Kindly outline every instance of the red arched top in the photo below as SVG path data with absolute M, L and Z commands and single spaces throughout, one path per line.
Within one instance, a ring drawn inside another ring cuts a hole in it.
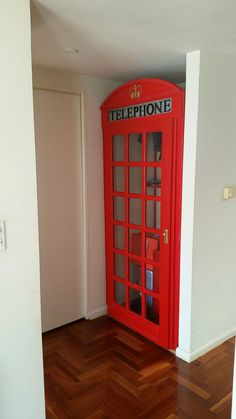
M 141 103 L 146 101 L 155 99 L 164 95 L 182 94 L 183 90 L 176 85 L 167 81 L 156 78 L 148 78 L 144 79 L 139 79 L 128 82 L 120 86 L 113 91 L 105 100 L 101 106 L 101 111 L 105 108 L 111 107 L 122 104 L 127 106 L 131 104 Z M 139 98 L 130 98 L 130 89 L 135 88 L 134 86 L 141 86 L 141 90 Z
M 154 101 L 159 100 L 171 99 L 172 109 L 168 116 L 171 118 L 176 118 L 183 117 L 184 105 L 184 91 L 176 85 L 167 81 L 156 78 L 147 78 L 145 79 L 139 79 L 128 82 L 117 88 L 108 96 L 101 106 L 102 113 L 103 127 L 108 124 L 109 124 L 108 117 L 109 110 L 123 107 L 129 107 L 134 105 L 143 104 Z

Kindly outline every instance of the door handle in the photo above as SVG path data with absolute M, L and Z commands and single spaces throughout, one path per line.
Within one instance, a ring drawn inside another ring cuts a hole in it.
M 164 240 L 164 244 L 166 244 L 167 246 L 169 239 L 169 233 L 167 228 L 165 229 L 164 230 L 163 234 Z

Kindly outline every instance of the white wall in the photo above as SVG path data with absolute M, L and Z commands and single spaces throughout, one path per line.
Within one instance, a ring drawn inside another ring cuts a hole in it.
M 188 360 L 190 350 L 191 336 L 191 314 L 192 292 L 192 269 L 193 247 L 193 233 L 194 211 L 195 183 L 196 150 L 197 146 L 198 103 L 199 89 L 200 61 L 200 50 L 192 53 L 187 54 L 186 65 L 186 91 L 185 114 L 184 147 L 183 174 L 182 211 L 181 251 L 180 278 L 180 307 L 179 330 L 179 346 L 177 349 L 177 355 L 184 359 Z
M 236 347 L 235 345 L 235 349 L 234 364 L 234 371 L 233 382 L 233 386 L 232 403 L 232 412 L 231 419 L 236 419 Z
M 189 65 L 199 58 L 195 68 L 191 69 L 195 78 L 195 90 L 190 88 L 191 100 L 199 103 L 191 109 L 187 106 L 186 120 L 199 118 L 196 129 L 196 122 L 191 136 L 185 138 L 185 142 L 190 141 L 185 157 L 184 191 L 186 192 L 189 171 L 190 181 L 193 185 L 193 167 L 189 167 L 187 173 L 187 159 L 191 157 L 190 148 L 193 149 L 192 162 L 194 166 L 194 155 L 196 147 L 195 185 L 194 194 L 184 194 L 183 217 L 182 256 L 181 280 L 185 281 L 181 286 L 181 326 L 179 347 L 184 351 L 187 358 L 193 359 L 236 333 L 236 307 L 235 303 L 236 283 L 236 263 L 235 259 L 236 247 L 236 198 L 226 201 L 222 200 L 223 187 L 229 185 L 236 186 L 236 175 L 235 166 L 236 146 L 235 107 L 236 85 L 235 75 L 236 71 L 236 60 L 217 54 L 202 52 L 197 52 L 189 58 Z M 189 240 L 189 248 L 187 248 L 185 217 L 188 209 L 188 216 L 190 237 L 193 231 L 193 239 Z M 187 284 L 188 299 L 184 301 L 184 283 Z M 189 321 L 191 321 L 190 334 L 186 340 L 186 333 L 189 333 Z M 187 332 L 183 332 L 185 319 L 187 324 Z M 199 92 L 196 86 L 199 72 Z M 188 95 L 188 77 L 186 89 Z
M 43 378 L 41 340 L 39 289 L 39 271 L 36 193 L 35 162 L 31 68 L 30 22 L 29 5 L 28 0 L 23 0 L 19 2 L 2 2 L 1 9 L 0 44 L 1 54 L 0 103 L 0 196 L 0 219 L 5 219 L 7 228 L 7 250 L 0 253 L 0 344 L 1 383 L 0 418 L 5 419 L 41 419 L 45 418 L 44 411 Z
M 106 305 L 105 263 L 104 216 L 103 170 L 103 148 L 101 122 L 100 106 L 109 93 L 117 87 L 121 83 L 108 80 L 95 78 L 83 75 L 73 72 L 37 67 L 33 67 L 33 74 L 34 86 L 38 86 L 59 89 L 68 89 L 74 91 L 82 90 L 85 94 L 85 139 L 86 171 L 87 217 L 87 231 L 88 243 L 87 247 L 88 261 L 88 312 L 91 317 L 104 313 Z

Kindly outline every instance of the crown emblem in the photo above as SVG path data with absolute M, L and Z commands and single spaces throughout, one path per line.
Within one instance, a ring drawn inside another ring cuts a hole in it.
M 142 89 L 141 85 L 136 85 L 136 84 L 130 88 L 129 91 L 129 92 L 131 99 L 135 99 L 140 97 L 141 95 Z

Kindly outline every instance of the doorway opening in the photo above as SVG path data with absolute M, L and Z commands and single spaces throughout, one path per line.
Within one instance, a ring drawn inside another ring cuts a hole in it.
M 38 194 L 39 229 L 40 265 L 41 287 L 42 325 L 43 332 L 53 329 L 87 316 L 87 291 L 86 280 L 87 276 L 86 233 L 85 167 L 84 136 L 84 125 L 83 118 L 84 112 L 83 93 L 48 89 L 40 87 L 34 87 L 34 107 L 36 150 L 37 182 Z

